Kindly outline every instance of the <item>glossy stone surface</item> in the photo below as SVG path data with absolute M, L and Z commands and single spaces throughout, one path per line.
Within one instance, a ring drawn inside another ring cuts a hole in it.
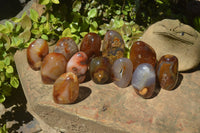
M 43 58 L 49 53 L 49 48 L 46 40 L 40 39 L 36 39 L 38 40 L 33 41 L 29 46 L 27 49 L 27 60 L 30 67 L 34 70 L 38 70 L 40 69 Z
M 132 85 L 134 89 L 138 95 L 144 98 L 151 98 L 153 96 L 156 85 L 156 76 L 154 68 L 151 64 L 145 63 L 143 63 L 139 65 L 138 66 L 133 73 L 132 80 Z
M 89 34 L 85 35 L 81 43 L 80 50 L 81 51 L 85 52 L 88 57 L 89 61 L 90 60 L 94 57 L 100 56 L 101 40 L 101 38 L 98 34 L 94 33 L 87 33 Z
M 41 70 L 41 75 L 43 83 L 47 84 L 51 84 L 54 83 L 57 78 L 62 74 L 66 72 L 66 67 L 67 63 L 66 59 L 63 54 L 57 53 L 49 53 L 44 59 L 42 63 Z
M 172 55 L 166 55 L 162 56 L 157 65 L 156 71 L 157 77 L 159 81 L 161 88 L 168 90 L 172 90 L 175 87 L 178 80 L 178 60 L 176 56 Z
M 125 58 L 119 58 L 121 59 L 117 59 L 112 66 L 112 78 L 114 82 L 114 84 L 115 84 L 120 87 L 123 88 L 127 87 L 129 84 L 132 78 L 133 65 L 131 61 L 129 59 Z
M 90 76 L 93 81 L 98 84 L 102 84 L 107 82 L 110 78 L 111 74 L 111 66 L 108 58 L 102 57 L 96 57 L 92 59 L 89 66 Z
M 68 37 L 64 37 L 59 40 L 58 41 L 55 46 L 54 51 L 54 52 L 63 54 L 66 58 L 67 62 L 77 51 L 78 53 L 78 47 L 74 40 L 72 38 Z
M 55 82 L 53 88 L 53 99 L 55 103 L 62 104 L 67 104 L 75 102 L 75 101 L 78 97 L 79 93 L 79 82 L 77 77 L 74 73 L 70 72 L 69 72 L 62 74 Z
M 72 72 L 76 74 L 78 78 L 79 82 L 80 83 L 84 81 L 86 77 L 86 73 L 88 69 L 88 59 L 87 55 L 83 52 L 80 51 L 73 55 L 67 64 L 66 71 L 68 72 Z
M 132 46 L 130 50 L 130 60 L 132 61 L 133 65 L 133 70 L 135 70 L 138 65 L 144 63 L 148 63 L 152 65 L 154 68 L 155 66 L 157 61 L 156 60 L 156 54 L 153 48 L 146 43 L 141 41 L 136 41 L 138 42 L 135 42 Z
M 102 55 L 103 57 L 107 57 L 110 61 L 111 64 L 113 64 L 115 60 L 119 59 L 120 58 L 124 57 L 125 46 L 124 41 L 120 34 L 118 32 L 110 30 L 109 32 L 108 30 L 106 34 L 105 34 L 102 46 Z
M 199 111 L 200 107 L 200 90 L 199 92 L 200 84 L 199 80 L 200 74 L 199 68 L 192 72 L 186 73 L 181 73 L 182 77 L 181 84 L 172 92 L 161 90 L 158 95 L 151 99 L 146 100 L 138 96 L 135 92 L 132 86 L 122 89 L 121 89 L 112 83 L 101 85 L 96 84 L 91 80 L 87 82 L 80 84 L 80 89 L 79 94 L 80 98 L 83 96 L 82 100 L 77 99 L 76 104 L 66 105 L 59 105 L 54 102 L 52 97 L 53 85 L 46 85 L 41 82 L 39 71 L 32 71 L 29 66 L 26 59 L 26 49 L 23 50 L 18 50 L 14 57 L 21 84 L 22 84 L 23 90 L 27 100 L 28 111 L 43 122 L 47 123 L 50 127 L 57 127 L 63 131 L 72 132 L 77 128 L 84 132 L 91 133 L 102 133 L 106 131 L 110 133 L 156 133 L 167 132 L 172 133 L 176 132 L 193 133 L 199 132 L 200 119 L 200 115 Z M 91 94 L 88 94 L 85 99 L 84 95 L 89 91 L 86 90 L 91 90 Z

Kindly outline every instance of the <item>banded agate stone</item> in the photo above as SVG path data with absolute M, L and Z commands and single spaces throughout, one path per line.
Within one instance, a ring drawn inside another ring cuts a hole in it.
M 156 85 L 156 74 L 154 68 L 151 64 L 145 63 L 143 63 L 139 65 L 138 66 L 133 73 L 132 80 L 132 85 L 134 89 L 138 95 L 144 98 L 151 98 L 153 96 Z
M 110 61 L 111 64 L 113 64 L 115 60 L 119 59 L 120 58 L 124 57 L 125 46 L 124 41 L 120 34 L 118 32 L 111 30 L 109 32 L 108 30 L 106 34 L 105 34 L 102 46 L 102 55 L 103 57 L 107 57 Z
M 108 81 L 109 81 L 111 74 L 111 66 L 108 58 L 103 57 L 99 56 L 101 57 L 96 57 L 91 60 L 89 67 L 90 76 L 93 81 L 98 84 L 102 84 L 107 82 Z
M 178 60 L 176 56 L 172 55 L 168 55 L 170 54 L 162 56 L 157 65 L 156 71 L 157 73 L 157 77 L 159 81 L 161 88 L 165 89 L 166 90 L 171 90 L 176 86 L 178 79 Z
M 128 86 L 132 78 L 132 74 L 133 66 L 132 62 L 129 59 L 125 58 L 119 58 L 121 59 L 117 59 L 112 66 L 112 79 L 116 85 L 122 88 L 124 88 Z

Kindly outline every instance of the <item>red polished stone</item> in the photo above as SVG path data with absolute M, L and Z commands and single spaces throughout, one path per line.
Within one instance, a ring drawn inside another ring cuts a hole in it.
M 80 83 L 84 81 L 86 77 L 86 73 L 88 69 L 88 58 L 86 54 L 84 52 L 80 51 L 73 55 L 67 64 L 66 71 L 68 72 L 72 72 L 76 74 L 78 78 L 79 82 Z

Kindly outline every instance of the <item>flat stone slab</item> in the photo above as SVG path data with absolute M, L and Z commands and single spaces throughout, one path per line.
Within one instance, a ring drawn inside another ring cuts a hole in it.
M 78 99 L 75 104 L 65 105 L 61 105 L 54 103 L 52 96 L 53 89 L 53 85 L 44 85 L 41 80 L 40 71 L 33 71 L 28 65 L 26 57 L 26 50 L 18 51 L 15 55 L 15 60 L 17 69 L 24 92 L 27 99 L 28 107 L 29 110 L 49 126 L 59 128 L 67 132 L 87 132 L 92 133 L 97 132 L 101 133 L 106 132 L 130 132 L 139 133 L 143 132 L 154 133 L 184 132 L 189 133 L 200 133 L 200 82 L 199 80 L 200 74 L 199 70 L 189 73 L 181 73 L 180 76 L 182 79 L 179 86 L 173 91 L 160 90 L 158 95 L 151 99 L 144 99 L 138 96 L 133 89 L 132 86 L 125 88 L 120 88 L 112 83 L 101 85 L 97 85 L 91 80 L 80 84 L 80 94 Z

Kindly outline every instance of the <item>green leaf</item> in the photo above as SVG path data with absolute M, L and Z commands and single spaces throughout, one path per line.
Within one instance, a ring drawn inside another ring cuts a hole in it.
M 40 22 L 42 23 L 46 22 L 47 18 L 45 16 L 41 16 L 41 18 Z
M 0 79 L 3 83 L 4 82 L 6 78 L 5 77 L 4 72 L 1 72 L 0 75 Z
M 11 47 L 17 47 L 21 44 L 23 43 L 23 39 L 19 37 L 12 37 L 11 40 Z
M 70 27 L 71 31 L 70 29 L 71 33 L 79 32 L 80 28 L 81 27 L 79 27 L 77 22 L 72 22 L 70 25 Z
M 93 18 L 97 16 L 97 10 L 98 9 L 94 8 L 92 9 L 88 12 L 88 16 L 89 18 Z
M 22 33 L 19 34 L 19 38 L 20 38 L 24 40 L 24 42 L 28 42 L 31 36 L 31 33 L 29 29 L 25 29 Z
M 40 31 L 36 29 L 32 29 L 31 32 L 32 33 L 35 35 L 41 34 L 41 32 Z
M 43 28 L 44 33 L 49 34 L 47 33 L 51 33 L 50 26 L 49 22 L 47 22 L 44 26 L 44 30 Z
M 4 32 L 6 28 L 6 26 L 2 24 L 0 24 L 0 32 L 3 33 L 4 33 Z
M 3 71 L 3 69 L 5 66 L 3 61 L 0 61 L 0 71 Z
M 164 3 L 160 0 L 156 0 L 157 3 L 162 4 Z
M 39 0 L 39 4 L 44 5 L 46 5 L 50 3 L 50 0 Z
M 118 16 L 119 14 L 120 16 L 121 12 L 120 10 L 116 10 L 115 12 Z
M 98 27 L 98 25 L 96 21 L 93 21 L 91 24 L 92 28 L 96 30 Z
M 62 33 L 62 37 L 71 37 L 72 36 L 70 28 L 66 28 Z
M 10 83 L 12 86 L 12 87 L 17 88 L 18 88 L 19 84 L 19 80 L 14 76 L 12 78 L 11 76 Z
M 10 19 L 13 21 L 13 22 L 18 23 L 24 18 L 25 15 L 26 17 L 26 12 L 24 12 L 21 17 L 21 18 L 14 17 Z
M 3 103 L 5 100 L 6 99 L 4 95 L 2 94 L 0 94 L 0 103 Z M 1 129 L 0 131 L 3 130 L 5 129 Z
M 104 30 L 99 30 L 99 34 L 102 36 L 105 35 L 105 34 L 107 31 L 103 29 Z
M 14 72 L 14 70 L 12 66 L 11 65 L 6 68 L 6 72 L 9 74 Z
M 44 34 L 42 34 L 41 38 L 45 40 L 48 40 L 48 36 Z
M 16 26 L 15 32 L 19 32 L 21 28 L 21 26 L 22 25 L 18 24 Z
M 26 15 L 25 15 L 21 21 L 20 23 L 23 29 L 31 29 L 32 25 L 31 19 Z
M 82 4 L 81 5 L 81 0 L 78 0 L 74 1 L 74 2 L 72 6 L 74 12 L 78 12 L 81 8 Z
M 6 51 L 9 49 L 11 44 L 10 39 L 6 34 L 2 34 L 0 33 L 1 38 L 5 40 L 6 42 L 4 45 L 6 49 Z
M 8 29 L 9 33 L 12 32 L 12 31 L 14 27 L 12 23 L 8 21 L 5 22 L 5 27 Z
M 8 133 L 8 131 L 6 127 L 6 124 L 4 124 L 3 127 L 0 127 L 0 133 Z
M 30 9 L 30 16 L 31 20 L 35 21 L 33 22 L 38 22 L 39 16 L 38 12 L 36 10 L 32 9 Z
M 5 57 L 6 58 L 2 61 L 4 62 L 6 66 L 10 65 L 10 62 L 11 60 L 9 56 Z
M 60 3 L 59 0 L 50 0 L 55 4 L 59 4 Z
M 89 33 L 87 32 L 82 32 L 79 34 L 83 37 L 87 34 Z

